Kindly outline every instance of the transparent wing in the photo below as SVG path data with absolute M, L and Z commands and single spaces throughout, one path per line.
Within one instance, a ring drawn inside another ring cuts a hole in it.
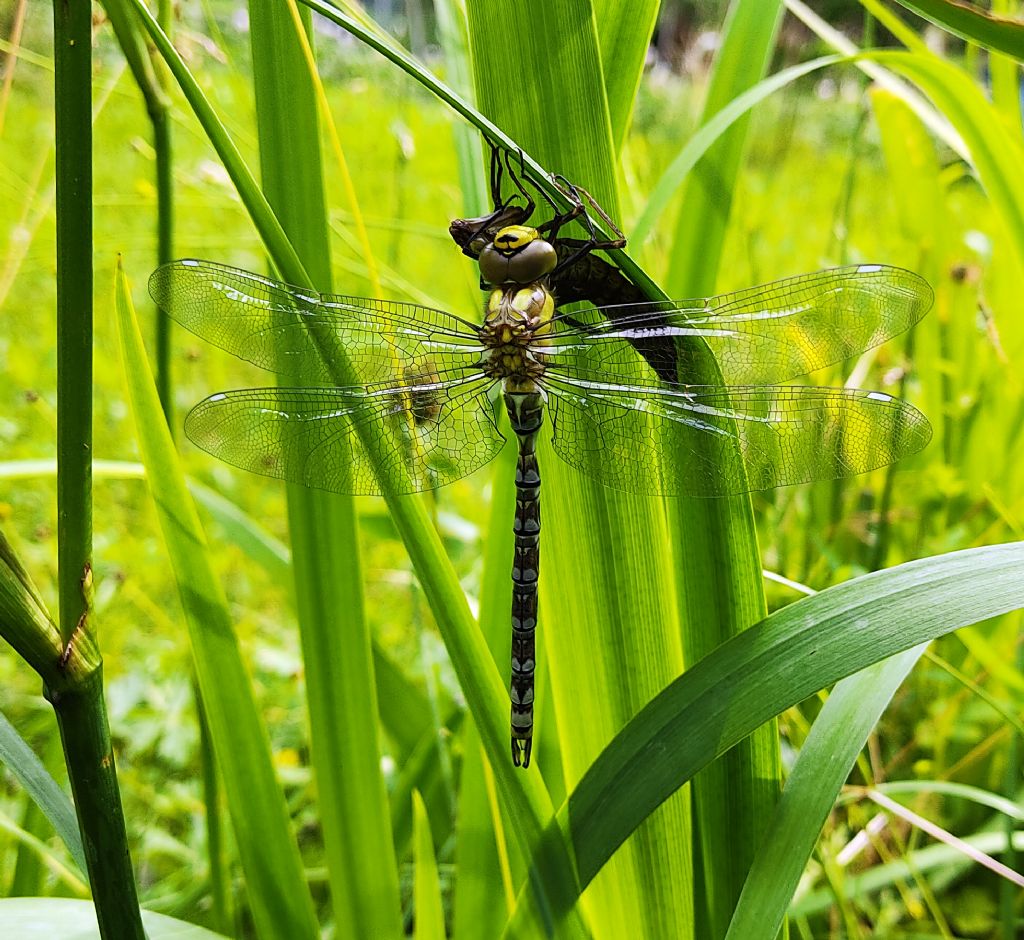
M 300 379 L 307 384 L 339 385 L 338 363 L 348 362 L 356 374 L 350 378 L 358 382 L 401 384 L 409 380 L 408 369 L 421 370 L 428 365 L 443 378 L 460 379 L 477 370 L 481 349 L 477 327 L 446 312 L 416 305 L 315 293 L 236 268 L 205 261 L 179 260 L 159 267 L 150 278 L 149 291 L 155 302 L 182 326 L 209 342 L 268 370 Z
M 548 369 L 568 377 L 649 385 L 684 384 L 693 373 L 694 337 L 704 339 L 716 356 L 726 385 L 766 385 L 784 382 L 853 356 L 908 329 L 929 310 L 934 296 L 926 280 L 907 270 L 879 265 L 860 265 L 817 272 L 702 300 L 590 308 L 556 317 L 554 331 L 542 349 Z M 640 351 L 656 375 L 638 368 L 634 350 Z
M 471 473 L 497 455 L 505 440 L 494 424 L 492 408 L 486 394 L 490 380 L 476 380 L 462 384 L 424 383 L 400 387 L 336 388 L 253 388 L 219 393 L 200 402 L 189 414 L 184 425 L 188 437 L 201 448 L 228 463 L 250 471 L 337 493 L 379 495 L 382 476 L 396 492 L 408 493 L 443 486 Z
M 903 401 L 881 393 L 856 390 L 806 387 L 701 387 L 653 393 L 649 388 L 546 381 L 554 449 L 566 462 L 605 485 L 624 491 L 672 496 L 713 497 L 858 474 L 888 464 L 922 449 L 932 437 L 929 422 L 919 411 Z M 744 460 L 747 475 L 741 474 L 730 455 L 738 449 Z

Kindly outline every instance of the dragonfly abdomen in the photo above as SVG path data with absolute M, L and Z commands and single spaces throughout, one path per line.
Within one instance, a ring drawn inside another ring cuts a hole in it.
M 505 400 L 512 427 L 518 438 L 519 448 L 516 472 L 516 507 L 513 527 L 514 543 L 510 696 L 511 700 L 511 745 L 514 765 L 529 766 L 532 747 L 535 658 L 535 641 L 539 571 L 540 509 L 540 476 L 535 447 L 537 435 L 543 420 L 543 397 L 536 392 L 505 392 Z

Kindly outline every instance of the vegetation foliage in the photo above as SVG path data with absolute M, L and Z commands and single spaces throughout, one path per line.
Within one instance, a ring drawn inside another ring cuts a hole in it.
M 315 0 L 261 0 L 149 14 L 139 0 L 108 0 L 92 25 L 92 187 L 73 185 L 90 149 L 65 118 L 81 120 L 45 5 L 19 2 L 0 12 L 0 402 L 0 630 L 10 646 L 0 662 L 3 935 L 42 917 L 55 937 L 90 928 L 94 899 L 103 936 L 139 936 L 132 872 L 149 936 L 607 936 L 773 938 L 783 926 L 801 937 L 913 936 L 1011 938 L 1021 934 L 1020 815 L 1024 492 L 1018 287 L 1024 275 L 1019 9 L 1002 0 L 989 12 L 931 1 L 894 9 L 864 0 L 864 20 L 818 16 L 799 1 L 717 4 L 696 21 L 681 7 L 566 0 L 537 5 L 438 0 L 430 17 L 403 19 L 408 49 L 362 11 Z M 935 310 L 907 336 L 813 377 L 815 384 L 875 388 L 909 399 L 931 417 L 935 439 L 922 454 L 864 477 L 711 501 L 640 499 L 602 490 L 546 452 L 538 735 L 534 764 L 525 774 L 509 761 L 506 688 L 513 454 L 432 495 L 343 500 L 232 471 L 179 440 L 184 410 L 211 391 L 266 383 L 243 363 L 170 328 L 141 291 L 152 267 L 172 256 L 209 258 L 326 291 L 415 301 L 473 318 L 480 305 L 478 273 L 447 237 L 448 221 L 488 210 L 483 134 L 514 150 L 554 197 L 545 172 L 560 172 L 590 190 L 633 239 L 614 260 L 649 292 L 693 297 L 841 264 L 881 262 L 919 271 L 935 288 Z M 69 404 L 92 403 L 92 484 L 71 427 Z M 95 303 L 91 345 L 56 327 Z M 93 259 L 94 288 L 68 265 L 75 246 Z M 92 234 L 65 206 L 91 198 Z M 89 577 L 66 558 L 92 557 Z

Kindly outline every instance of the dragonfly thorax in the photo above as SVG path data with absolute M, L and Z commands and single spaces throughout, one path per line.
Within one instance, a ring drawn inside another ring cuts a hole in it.
M 544 368 L 533 348 L 541 336 L 548 331 L 554 308 L 554 298 L 541 282 L 523 287 L 514 284 L 494 289 L 489 296 L 485 314 L 485 322 L 480 332 L 481 341 L 486 348 L 482 363 L 483 372 L 490 377 L 506 380 L 507 391 L 533 391 L 532 382 L 543 375 Z
M 554 270 L 558 262 L 557 252 L 553 245 L 542 237 L 537 229 L 522 225 L 510 225 L 499 230 L 492 241 L 480 252 L 479 265 L 483 280 L 489 285 L 531 284 L 543 278 Z

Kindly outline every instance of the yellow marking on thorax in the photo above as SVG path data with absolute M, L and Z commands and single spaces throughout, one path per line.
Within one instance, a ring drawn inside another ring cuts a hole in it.
M 490 375 L 503 380 L 507 391 L 531 392 L 536 390 L 535 381 L 543 375 L 544 364 L 533 350 L 543 342 L 541 335 L 550 330 L 550 322 L 555 310 L 554 298 L 543 285 L 536 283 L 523 287 L 508 285 L 492 290 L 487 301 L 485 325 L 480 335 L 488 348 L 485 371 Z

